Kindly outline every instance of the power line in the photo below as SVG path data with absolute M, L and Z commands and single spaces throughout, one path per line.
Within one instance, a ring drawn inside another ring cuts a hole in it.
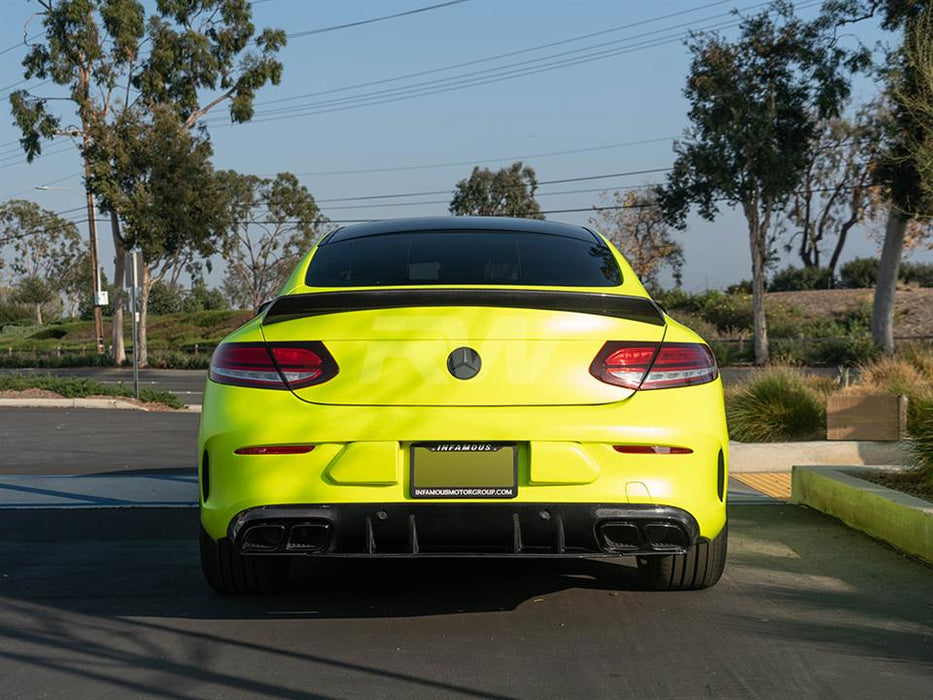
M 690 32 L 679 32 L 672 35 L 619 48 L 608 49 L 600 48 L 609 44 L 632 42 L 649 34 L 670 31 L 671 26 L 635 37 L 609 42 L 596 47 L 592 46 L 528 60 L 517 63 L 390 89 L 317 102 L 257 112 L 257 116 L 276 115 L 251 120 L 256 123 L 316 115 L 390 103 L 518 78 L 605 59 L 644 49 L 680 41 L 688 36 Z M 741 19 L 699 28 L 701 32 L 737 26 Z M 569 58 L 563 56 L 586 51 L 590 54 Z M 804 6 L 818 5 L 818 0 L 813 0 Z M 744 9 L 751 9 L 768 3 L 760 3 Z M 210 121 L 214 125 L 223 123 L 223 117 L 218 121 Z M 518 67 L 530 63 L 539 65 Z M 713 16 L 700 21 L 710 21 Z
M 552 184 L 558 184 L 621 177 L 668 172 L 671 168 L 648 169 L 587 176 L 539 181 L 537 185 L 542 186 Z M 453 189 L 442 190 L 372 195 L 321 199 L 316 199 L 316 203 L 326 203 L 352 201 L 361 201 L 381 199 L 390 199 L 417 196 L 424 196 L 446 194 L 452 193 Z
M 18 42 L 5 49 L 0 50 L 0 56 L 4 55 L 20 47 L 27 46 L 28 42 L 33 40 L 42 36 L 41 32 L 27 38 L 24 34 L 24 39 L 22 42 Z
M 0 159 L 0 169 L 15 167 L 28 164 L 25 160 L 21 160 L 19 156 L 12 156 L 5 159 Z M 43 157 L 49 157 L 61 154 L 71 150 L 73 146 L 70 144 L 63 144 L 64 148 L 57 150 L 50 150 L 42 154 Z
M 341 24 L 323 28 L 298 32 L 287 34 L 287 38 L 291 39 L 298 38 L 330 32 L 374 23 L 417 14 L 463 3 L 470 0 L 450 0 L 450 1 L 406 11 L 359 21 Z
M 461 81 L 459 76 L 453 76 L 445 80 L 444 84 L 433 86 L 412 85 L 396 89 L 385 95 L 364 94 L 325 102 L 315 105 L 306 105 L 278 110 L 271 116 L 266 116 L 269 112 L 257 112 L 258 118 L 246 123 L 260 123 L 312 116 L 386 104 L 455 91 L 505 81 L 606 59 L 645 49 L 682 41 L 689 34 L 680 33 L 666 38 L 610 51 L 604 51 L 571 60 L 563 60 L 554 63 L 520 69 L 494 76 L 479 77 Z M 721 29 L 739 25 L 737 21 L 719 25 L 705 29 Z M 207 123 L 213 126 L 226 123 L 221 116 Z
M 601 151 L 638 145 L 642 145 L 673 140 L 678 137 L 672 136 L 668 137 L 660 137 L 588 147 L 541 153 L 478 159 L 473 160 L 420 165 L 398 166 L 351 170 L 323 171 L 293 173 L 298 176 L 305 177 L 344 175 L 422 170 L 475 165 L 481 163 L 524 160 L 534 158 L 543 158 L 580 153 Z
M 631 23 L 620 25 L 600 31 L 575 36 L 561 40 L 537 45 L 482 58 L 470 60 L 432 69 L 336 88 L 293 96 L 257 102 L 255 106 L 261 106 L 297 100 L 361 88 L 374 86 L 437 73 L 532 52 L 627 29 L 707 9 L 714 6 L 723 4 L 732 0 L 719 0 L 696 7 Z
M 331 206 L 327 210 L 366 209 L 393 207 L 416 206 L 421 206 L 443 204 L 450 204 L 450 200 L 429 200 L 431 201 L 411 202 L 393 202 L 374 204 Z M 597 193 L 613 189 L 614 188 L 601 187 L 597 188 L 582 189 L 552 192 L 535 192 L 534 197 L 536 199 L 553 196 L 562 196 L 572 194 Z M 633 186 L 624 188 L 625 192 L 655 187 L 661 183 L 645 183 L 647 184 Z M 448 193 L 452 194 L 455 190 L 449 190 Z
M 260 110 L 260 114 L 278 114 L 310 108 L 343 104 L 350 101 L 398 94 L 415 89 L 426 89 L 431 86 L 445 85 L 455 81 L 460 82 L 466 79 L 476 80 L 478 76 L 486 76 L 520 67 L 593 51 L 598 49 L 602 54 L 607 51 L 606 47 L 621 44 L 625 44 L 642 40 L 646 37 L 690 26 L 696 22 L 686 22 L 642 33 L 634 37 L 630 36 L 606 42 L 585 46 L 489 68 L 485 68 L 456 75 L 433 79 L 409 85 L 364 93 L 346 97 L 266 110 Z M 701 19 L 702 23 L 732 15 L 728 12 Z M 647 43 L 652 43 L 656 40 L 651 40 Z M 683 35 L 678 32 L 677 37 Z
M 27 194 L 37 189 L 37 185 L 32 187 L 27 188 L 3 197 L 1 201 L 6 201 L 23 194 Z M 51 185 L 58 184 L 65 181 L 82 176 L 79 172 L 74 174 L 68 175 L 45 183 L 45 185 Z

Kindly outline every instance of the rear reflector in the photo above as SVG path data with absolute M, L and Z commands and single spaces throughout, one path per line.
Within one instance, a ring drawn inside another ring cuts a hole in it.
M 281 455 L 306 454 L 310 452 L 314 449 L 314 445 L 267 445 L 265 446 L 255 446 L 239 448 L 235 450 L 235 454 L 240 455 Z
M 718 378 L 718 369 L 711 350 L 702 343 L 646 343 L 609 341 L 602 348 L 590 367 L 590 373 L 601 381 L 635 390 L 667 388 L 707 383 Z
M 212 357 L 209 376 L 212 381 L 238 386 L 284 390 L 300 388 L 324 382 L 337 375 L 338 368 L 331 355 L 321 342 L 293 343 L 269 343 L 253 342 L 239 343 L 233 342 L 220 345 Z
M 614 450 L 620 453 L 627 454 L 690 454 L 693 452 L 691 448 L 662 446 L 634 445 L 614 445 Z

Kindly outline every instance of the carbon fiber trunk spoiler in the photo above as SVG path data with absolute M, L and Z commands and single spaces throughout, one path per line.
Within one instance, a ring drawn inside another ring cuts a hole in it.
M 325 292 L 282 296 L 273 301 L 265 310 L 264 325 L 313 316 L 357 311 L 415 307 L 437 307 L 450 306 L 537 309 L 607 316 L 660 326 L 665 325 L 664 314 L 655 302 L 648 298 L 614 294 L 570 291 L 534 290 L 422 288 L 416 289 L 383 289 Z

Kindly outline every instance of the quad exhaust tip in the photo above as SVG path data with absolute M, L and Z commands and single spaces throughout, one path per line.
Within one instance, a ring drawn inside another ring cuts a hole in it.
M 264 552 L 274 552 L 279 550 L 284 546 L 285 551 L 300 552 L 319 552 L 324 550 L 328 542 L 330 534 L 330 524 L 326 522 L 315 522 L 309 521 L 290 524 L 287 530 L 283 524 L 261 523 L 248 527 L 243 534 L 240 543 L 241 549 L 245 552 L 259 553 Z
M 688 534 L 677 524 L 666 522 L 654 522 L 640 523 L 621 521 L 607 521 L 600 524 L 598 528 L 602 545 L 606 550 L 614 552 L 643 551 L 646 547 L 659 552 L 675 552 L 685 550 L 690 544 Z

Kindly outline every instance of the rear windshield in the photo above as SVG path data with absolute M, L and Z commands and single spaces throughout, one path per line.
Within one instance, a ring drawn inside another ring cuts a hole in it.
M 591 240 L 536 233 L 485 230 L 394 233 L 326 242 L 319 247 L 312 258 L 306 276 L 306 285 L 314 287 L 403 285 L 538 285 L 581 287 L 592 286 L 616 286 L 622 283 L 620 270 L 608 247 L 594 236 Z

